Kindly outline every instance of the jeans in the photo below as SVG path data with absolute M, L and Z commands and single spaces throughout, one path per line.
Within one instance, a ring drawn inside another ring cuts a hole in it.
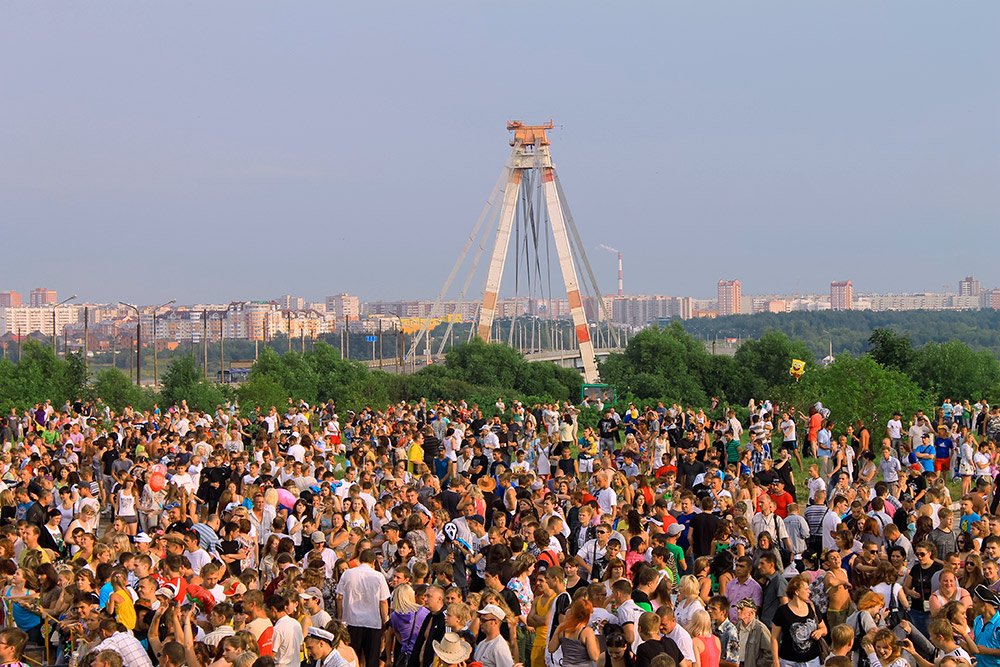
M 807 662 L 797 662 L 779 659 L 780 667 L 820 667 L 820 662 L 818 657 L 814 659 Z
M 928 626 L 930 618 L 929 612 L 924 612 L 924 611 L 911 608 L 909 611 L 910 622 L 914 629 L 919 631 L 922 635 L 926 636 L 928 632 Z

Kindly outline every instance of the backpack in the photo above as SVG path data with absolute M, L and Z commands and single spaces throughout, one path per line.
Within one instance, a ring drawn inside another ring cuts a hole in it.
M 825 615 L 828 610 L 829 599 L 825 584 L 825 577 L 819 575 L 809 584 L 810 596 L 810 600 L 814 605 L 821 616 Z

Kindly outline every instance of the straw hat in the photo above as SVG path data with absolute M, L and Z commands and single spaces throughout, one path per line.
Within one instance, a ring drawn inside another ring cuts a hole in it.
M 470 656 L 472 652 L 472 647 L 457 634 L 452 632 L 447 632 L 440 641 L 437 640 L 433 641 L 433 648 L 436 655 L 442 662 L 451 665 L 457 664 L 466 661 Z

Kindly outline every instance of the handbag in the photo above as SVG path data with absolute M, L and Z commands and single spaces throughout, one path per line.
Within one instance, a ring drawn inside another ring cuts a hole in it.
M 902 620 L 906 620 L 907 615 L 906 610 L 900 609 L 897 596 L 894 591 L 894 586 L 897 584 L 892 584 L 890 589 L 891 603 L 885 620 L 888 627 L 891 628 L 895 628 Z

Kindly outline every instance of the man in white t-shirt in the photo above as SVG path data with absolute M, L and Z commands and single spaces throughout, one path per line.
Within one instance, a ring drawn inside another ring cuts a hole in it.
M 298 436 L 292 435 L 292 443 L 287 450 L 287 455 L 293 458 L 296 462 L 300 463 L 304 462 L 305 450 L 304 446 L 300 444 Z
M 607 473 L 602 473 L 598 478 L 599 489 L 595 495 L 602 515 L 607 515 L 614 516 L 617 507 L 617 495 L 614 489 L 610 485 L 610 475 Z
M 685 660 L 689 661 L 692 665 L 696 664 L 696 658 L 693 647 L 693 642 L 689 633 L 681 626 L 677 623 L 672 610 L 660 612 L 662 617 L 661 624 L 661 635 L 668 637 L 674 641 Z
M 902 457 L 902 453 L 900 448 L 902 440 L 903 425 L 901 419 L 901 413 L 897 411 L 887 423 L 886 432 L 890 440 L 895 453 L 898 459 Z
M 836 530 L 843 516 L 847 511 L 849 504 L 848 500 L 844 497 L 838 495 L 835 499 L 832 510 L 824 516 L 822 524 L 822 545 L 824 550 L 828 549 L 837 548 L 836 539 L 831 535 Z

